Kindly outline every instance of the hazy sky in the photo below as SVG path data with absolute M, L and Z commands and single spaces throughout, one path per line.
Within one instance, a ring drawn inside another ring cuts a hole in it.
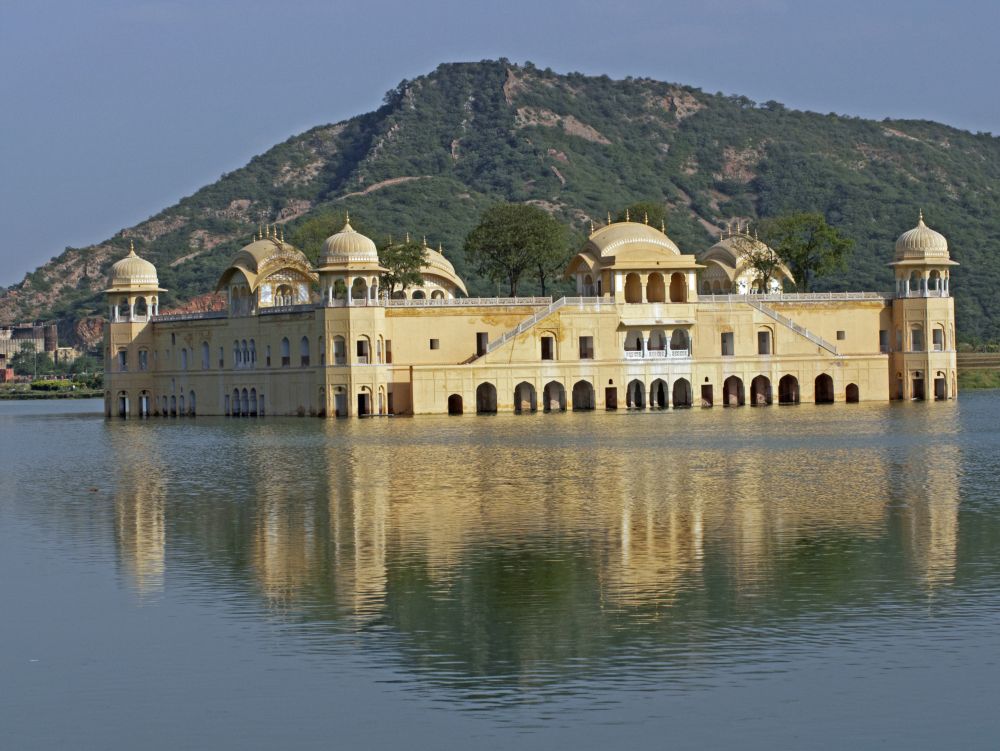
M 861 0 L 645 0 L 641 2 L 549 0 L 459 1 L 181 0 L 0 0 L 0 221 L 6 238 L 0 245 L 0 285 L 11 284 L 68 245 L 81 246 L 100 241 L 171 204 L 290 135 L 376 108 L 385 92 L 399 82 L 431 71 L 438 63 L 504 57 L 564 72 L 643 76 L 784 103 L 796 108 L 874 117 L 927 118 L 972 130 L 1000 133 L 1000 100 L 995 95 L 1000 63 L 1000 2 Z

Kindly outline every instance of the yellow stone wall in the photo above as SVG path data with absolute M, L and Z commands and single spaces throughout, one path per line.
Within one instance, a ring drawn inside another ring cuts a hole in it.
M 778 381 L 787 374 L 797 379 L 800 401 L 813 401 L 815 379 L 823 373 L 832 377 L 834 401 L 845 401 L 848 384 L 856 384 L 860 401 L 884 401 L 895 397 L 896 372 L 906 373 L 902 398 L 912 398 L 912 371 L 930 374 L 925 397 L 933 398 L 933 374 L 946 373 L 948 397 L 955 396 L 953 306 L 950 298 L 870 299 L 765 303 L 768 308 L 837 347 L 836 355 L 738 297 L 692 303 L 626 304 L 607 299 L 571 299 L 510 340 L 481 357 L 476 357 L 477 332 L 485 332 L 490 343 L 546 307 L 542 305 L 451 305 L 436 307 L 321 307 L 274 314 L 108 324 L 107 412 L 117 415 L 119 394 L 128 395 L 130 413 L 155 412 L 179 410 L 180 395 L 188 412 L 194 392 L 197 415 L 226 414 L 226 397 L 245 390 L 258 396 L 257 411 L 270 415 L 359 414 L 358 395 L 369 394 L 368 413 L 447 413 L 449 396 L 460 396 L 464 413 L 476 412 L 478 386 L 489 382 L 496 390 L 496 409 L 514 411 L 517 384 L 531 384 L 538 410 L 547 407 L 542 396 L 547 383 L 561 384 L 566 408 L 574 408 L 573 386 L 583 380 L 593 389 L 593 408 L 627 407 L 629 382 L 641 382 L 644 408 L 650 406 L 654 381 L 662 379 L 672 407 L 674 385 L 684 379 L 689 386 L 692 406 L 701 405 L 702 387 L 711 387 L 713 406 L 722 406 L 724 381 L 732 375 L 742 379 L 747 405 L 754 377 L 769 378 L 772 401 L 778 403 Z M 684 329 L 691 337 L 690 357 L 627 360 L 626 347 L 639 332 L 647 341 L 654 330 Z M 939 322 L 947 330 L 944 352 L 897 350 L 894 321 L 903 329 L 917 322 L 925 328 L 925 349 L 932 347 L 930 331 Z M 236 364 L 232 344 L 253 341 L 256 361 Z M 593 337 L 593 359 L 580 359 L 580 340 L 582 336 Z M 758 354 L 758 332 L 770 331 L 771 354 Z M 335 363 L 334 338 L 345 338 L 345 365 Z M 121 347 L 128 351 L 128 372 L 118 372 L 115 354 Z M 733 333 L 733 355 L 722 356 L 722 332 Z M 543 336 L 553 337 L 553 360 L 542 360 Z M 368 363 L 359 361 L 357 340 L 368 341 Z M 303 336 L 309 341 L 309 364 L 301 363 L 300 342 Z M 880 351 L 879 330 L 886 331 L 891 354 Z M 289 340 L 289 363 L 282 365 L 281 339 Z M 147 370 L 139 371 L 139 350 L 147 350 Z M 203 367 L 202 342 L 209 344 L 208 368 Z M 187 351 L 186 369 L 181 353 Z

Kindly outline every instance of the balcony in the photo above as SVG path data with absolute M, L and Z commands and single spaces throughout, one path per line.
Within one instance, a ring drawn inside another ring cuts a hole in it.
M 670 349 L 666 350 L 649 350 L 645 351 L 639 350 L 625 350 L 624 355 L 624 359 L 629 361 L 646 360 L 665 360 L 686 359 L 690 359 L 690 350 L 686 349 Z

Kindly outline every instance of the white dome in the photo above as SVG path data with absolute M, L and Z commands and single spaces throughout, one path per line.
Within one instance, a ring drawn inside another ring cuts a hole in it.
M 376 245 L 370 238 L 354 230 L 349 221 L 349 216 L 342 230 L 326 239 L 319 258 L 319 266 L 332 264 L 365 263 L 378 264 L 379 260 Z
M 156 268 L 152 263 L 141 258 L 134 252 L 134 246 L 130 245 L 130 250 L 127 256 L 112 265 L 109 277 L 109 286 L 114 289 L 158 287 L 158 277 Z
M 947 239 L 941 234 L 930 228 L 924 223 L 923 216 L 921 211 L 917 226 L 901 234 L 895 244 L 895 260 L 948 259 L 949 255 Z

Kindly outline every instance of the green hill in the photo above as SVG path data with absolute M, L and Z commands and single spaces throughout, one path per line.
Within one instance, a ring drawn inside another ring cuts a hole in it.
M 961 262 L 952 279 L 962 339 L 1000 339 L 1000 267 L 990 262 L 1000 235 L 1000 139 L 923 121 L 876 121 L 790 110 L 775 102 L 763 103 L 650 80 L 563 75 L 502 61 L 443 65 L 429 75 L 399 84 L 379 110 L 295 136 L 118 237 L 96 246 L 67 250 L 0 295 L 0 320 L 57 317 L 80 338 L 92 338 L 104 307 L 101 292 L 109 266 L 134 238 L 139 252 L 157 264 L 162 285 L 169 289 L 161 308 L 177 307 L 211 290 L 220 271 L 261 222 L 283 222 L 286 237 L 305 235 L 303 224 L 347 209 L 374 239 L 406 232 L 442 243 L 474 295 L 495 293 L 496 287 L 477 277 L 461 253 L 461 242 L 484 208 L 497 200 L 530 201 L 549 209 L 583 235 L 588 223 L 640 199 L 666 202 L 669 212 L 668 232 L 686 252 L 698 252 L 712 243 L 712 233 L 731 219 L 761 218 L 794 211 L 819 210 L 857 245 L 848 271 L 819 281 L 819 289 L 890 290 L 891 276 L 888 267 L 895 237 L 915 224 L 918 208 L 923 208 L 929 224 L 949 237 L 953 258 Z

